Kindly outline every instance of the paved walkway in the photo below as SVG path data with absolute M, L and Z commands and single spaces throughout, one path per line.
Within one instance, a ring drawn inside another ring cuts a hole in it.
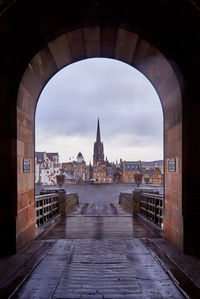
M 65 218 L 56 218 L 40 228 L 38 238 L 32 241 L 15 255 L 5 258 L 0 258 L 0 298 L 4 299 L 11 298 L 37 299 L 54 298 L 88 298 L 108 298 L 150 298 L 154 299 L 167 298 L 183 298 L 184 292 L 190 295 L 186 298 L 200 298 L 200 259 L 183 255 L 164 240 L 161 233 L 153 226 L 146 222 L 139 216 L 133 216 L 126 212 L 118 203 L 117 199 L 119 190 L 115 190 L 115 195 L 112 199 L 109 192 L 101 193 L 101 187 L 90 190 L 82 189 L 80 204 Z M 90 194 L 88 202 L 84 199 Z
M 28 299 L 35 298 L 47 299 L 52 298 L 96 298 L 108 298 L 112 299 L 119 298 L 174 298 L 184 298 L 165 272 L 153 257 L 140 239 L 113 239 L 91 239 L 57 240 L 46 256 L 33 272 L 28 280 L 23 287 L 14 298 Z
M 102 201 L 88 204 L 83 204 L 75 208 L 69 216 L 60 220 L 53 228 L 43 232 L 39 239 L 46 243 L 51 244 L 50 249 L 22 286 L 11 298 L 32 299 L 85 298 L 105 298 L 109 299 L 122 298 L 174 298 L 183 298 L 183 296 L 149 250 L 144 242 L 145 238 L 162 238 L 159 232 L 155 229 L 150 228 L 140 221 L 139 216 L 131 217 L 118 204 L 109 204 Z

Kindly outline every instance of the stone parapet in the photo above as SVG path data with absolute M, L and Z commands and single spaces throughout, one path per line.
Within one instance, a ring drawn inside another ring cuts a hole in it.
M 137 192 L 133 191 L 132 193 L 120 193 L 119 202 L 121 204 L 125 207 L 126 210 L 133 214 L 137 214 L 139 211 L 139 204 L 140 192 L 136 191 Z
M 119 204 L 122 204 L 125 208 L 127 210 L 132 213 L 133 213 L 133 198 L 132 193 L 120 193 L 119 200 Z
M 59 214 L 60 212 L 61 216 L 65 216 L 73 207 L 79 203 L 78 194 L 76 193 L 67 194 L 64 192 L 60 192 L 59 195 Z
M 120 193 L 119 200 L 119 204 L 122 204 L 126 210 L 133 214 L 135 214 L 139 213 L 140 209 L 140 196 L 142 192 L 154 194 L 159 194 L 159 191 L 155 189 L 149 189 L 137 188 L 131 193 Z

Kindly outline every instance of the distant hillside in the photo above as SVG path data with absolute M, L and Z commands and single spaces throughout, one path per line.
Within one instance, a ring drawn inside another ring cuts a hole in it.
M 141 164 L 142 162 L 142 167 L 156 167 L 154 166 L 162 167 L 163 165 L 163 160 L 158 160 L 154 161 L 142 161 Z

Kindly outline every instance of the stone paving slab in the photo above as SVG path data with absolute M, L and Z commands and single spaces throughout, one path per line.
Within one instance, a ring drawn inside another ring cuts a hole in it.
M 174 264 L 178 267 L 180 267 L 183 272 L 195 283 L 198 288 L 200 288 L 200 258 L 183 254 L 177 249 L 173 247 L 170 243 L 165 240 L 161 238 L 157 238 L 149 241 L 152 241 L 158 247 L 160 251 L 165 253 Z
M 138 239 L 126 240 L 128 239 L 104 239 L 100 240 L 90 239 L 78 239 L 76 240 L 57 240 L 52 248 L 33 272 L 28 280 L 20 290 L 13 298 L 28 299 L 26 298 L 34 299 L 38 298 L 45 299 L 50 298 L 54 299 L 63 298 L 113 298 L 166 298 L 183 298 L 182 294 L 178 290 L 165 272 L 145 247 L 142 241 Z M 99 251 L 104 253 L 99 255 Z
M 114 238 L 156 238 L 160 237 L 161 233 L 154 228 L 148 226 L 141 222 L 140 217 L 135 216 L 131 217 L 122 217 L 124 216 L 108 217 L 103 216 L 99 217 L 68 217 L 61 219 L 57 225 L 53 229 L 46 232 L 42 234 L 42 239 L 83 239 L 87 238 L 96 239 L 109 238 L 107 239 Z
M 48 230 L 43 229 L 43 233 L 27 247 L 15 256 L 0 260 L 1 283 L 5 286 L 13 283 L 12 290 L 16 285 L 16 277 L 19 289 L 10 297 L 0 294 L 0 298 L 22 298 L 26 299 L 65 298 L 105 298 L 132 298 L 143 299 L 150 298 L 154 299 L 169 298 L 184 298 L 174 284 L 168 271 L 172 266 L 168 262 L 169 269 L 164 268 L 158 256 L 162 256 L 162 251 L 166 251 L 167 256 L 175 261 L 176 266 L 183 265 L 184 270 L 191 270 L 192 266 L 196 271 L 189 272 L 198 280 L 198 260 L 186 257 L 166 247 L 166 242 L 161 238 L 162 234 L 153 226 L 145 221 L 141 221 L 142 217 L 126 215 L 117 202 L 109 201 L 105 203 L 102 197 L 102 202 L 94 201 L 94 205 L 85 203 L 67 217 L 62 219 L 57 219 L 53 225 L 48 224 Z M 19 284 L 26 276 L 27 278 L 24 284 Z M 160 251 L 153 250 L 155 244 Z M 181 283 L 187 282 L 184 277 Z M 200 298 L 196 296 L 190 298 Z
M 102 202 L 101 205 L 96 205 L 92 203 L 88 204 L 79 204 L 73 207 L 73 208 L 69 213 L 68 211 L 67 216 L 78 217 L 90 217 L 107 216 L 112 217 L 121 216 L 132 217 L 132 214 L 131 214 L 125 210 L 125 209 L 122 205 L 115 203 L 111 203 L 109 204 L 105 202 Z

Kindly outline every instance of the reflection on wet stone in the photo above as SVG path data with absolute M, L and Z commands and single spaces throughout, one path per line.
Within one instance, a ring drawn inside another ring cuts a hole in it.
M 109 197 L 109 191 L 106 198 L 97 192 L 96 198 L 92 192 L 87 198 L 80 199 L 80 204 L 67 216 L 63 218 L 51 229 L 42 234 L 41 239 L 56 240 L 52 248 L 43 259 L 30 276 L 29 279 L 17 293 L 15 298 L 36 298 L 49 299 L 68 298 L 72 299 L 77 298 L 110 299 L 123 298 L 136 299 L 157 298 L 183 298 L 181 294 L 170 279 L 151 254 L 140 238 L 161 238 L 160 234 L 157 229 L 153 229 L 144 224 L 139 216 L 129 214 L 122 209 L 115 198 Z

